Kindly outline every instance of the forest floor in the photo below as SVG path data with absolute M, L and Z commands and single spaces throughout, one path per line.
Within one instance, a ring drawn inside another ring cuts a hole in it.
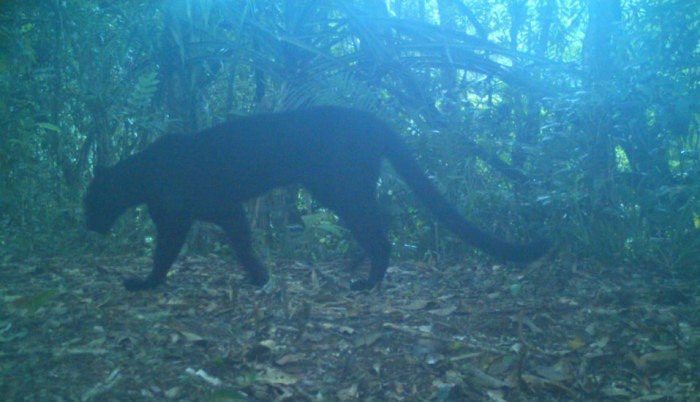
M 354 292 L 347 289 L 350 279 L 366 276 L 366 267 L 355 273 L 346 272 L 340 262 L 311 265 L 298 262 L 277 262 L 273 269 L 273 284 L 263 291 L 246 284 L 240 268 L 232 266 L 230 259 L 214 256 L 184 256 L 177 261 L 166 285 L 154 291 L 129 293 L 121 286 L 121 277 L 148 273 L 150 258 L 84 256 L 77 259 L 59 258 L 7 263 L 0 269 L 0 400 L 6 401 L 121 401 L 152 400 L 199 401 L 585 401 L 602 400 L 647 401 L 698 401 L 700 393 L 700 286 L 654 270 L 597 267 L 581 262 L 545 261 L 524 269 L 470 262 L 437 268 L 428 264 L 401 262 L 392 265 L 381 290 Z

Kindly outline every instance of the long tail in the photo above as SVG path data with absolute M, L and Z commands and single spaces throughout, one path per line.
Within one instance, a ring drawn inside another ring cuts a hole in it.
M 417 196 L 435 216 L 437 220 L 467 243 L 497 258 L 504 260 L 522 262 L 528 262 L 536 260 L 545 254 L 549 247 L 549 243 L 545 241 L 537 241 L 525 244 L 516 244 L 503 241 L 490 234 L 483 231 L 465 219 L 445 198 L 430 181 L 413 158 L 410 152 L 396 133 L 392 133 L 391 140 L 386 149 L 386 157 L 408 185 L 412 188 Z

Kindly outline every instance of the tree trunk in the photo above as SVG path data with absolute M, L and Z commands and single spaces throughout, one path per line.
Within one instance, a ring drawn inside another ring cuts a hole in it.
M 589 22 L 584 40 L 583 59 L 583 65 L 587 80 L 584 85 L 593 99 L 599 99 L 588 112 L 588 121 L 584 121 L 582 129 L 589 140 L 588 145 L 587 183 L 589 193 L 592 197 L 592 208 L 596 209 L 610 205 L 610 193 L 615 167 L 615 159 L 613 137 L 617 136 L 613 113 L 614 103 L 609 91 L 615 84 L 613 79 L 617 74 L 617 63 L 613 56 L 614 43 L 621 16 L 620 0 L 588 0 Z

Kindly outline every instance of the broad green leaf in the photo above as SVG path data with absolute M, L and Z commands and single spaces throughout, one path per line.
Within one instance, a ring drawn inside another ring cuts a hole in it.
M 46 130 L 57 132 L 59 132 L 61 131 L 60 127 L 50 123 L 40 122 L 42 123 L 37 123 L 37 126 Z

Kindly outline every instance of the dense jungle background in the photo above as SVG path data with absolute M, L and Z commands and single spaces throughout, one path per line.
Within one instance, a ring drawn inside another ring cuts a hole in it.
M 537 275 L 543 278 L 584 276 L 598 282 L 619 272 L 625 308 L 646 289 L 654 293 L 663 287 L 640 277 L 652 273 L 688 287 L 659 295 L 693 304 L 700 273 L 700 8 L 694 0 L 327 0 L 202 0 L 146 1 L 47 0 L 0 2 L 0 266 L 4 308 L 0 321 L 4 358 L 19 358 L 15 343 L 30 339 L 10 335 L 21 322 L 75 303 L 63 293 L 81 284 L 78 279 L 57 285 L 17 278 L 103 274 L 108 299 L 96 304 L 109 307 L 115 298 L 146 307 L 145 296 L 123 294 L 117 276 L 105 274 L 127 257 L 139 264 L 132 271 L 146 274 L 155 234 L 145 209 L 137 208 L 120 219 L 107 238 L 84 230 L 82 198 L 96 167 L 111 165 L 141 150 L 161 135 L 195 132 L 236 116 L 330 104 L 371 111 L 402 133 L 424 170 L 451 202 L 480 227 L 514 242 L 543 237 L 554 241 L 553 251 Z M 359 251 L 340 221 L 301 189 L 285 187 L 247 204 L 259 254 L 277 276 L 286 276 L 278 261 L 316 265 L 351 258 Z M 390 231 L 396 268 L 410 260 L 424 267 L 453 267 L 467 256 L 489 262 L 436 223 L 389 168 L 378 184 Z M 278 379 L 262 387 L 259 380 L 236 384 L 236 392 L 209 394 L 209 400 L 318 399 L 319 388 Z M 183 269 L 213 255 L 229 264 L 231 252 L 218 228 L 199 224 L 190 235 Z M 440 387 L 424 392 L 403 385 L 392 390 L 396 400 L 484 400 L 486 392 Z M 4 400 L 45 397 L 43 385 L 28 380 L 46 358 L 35 355 L 37 366 L 0 386 Z M 383 398 L 371 381 L 357 380 L 322 394 L 336 399 Z M 163 385 L 131 388 L 142 397 L 198 400 L 196 389 Z M 591 387 L 548 376 L 547 397 L 584 399 Z M 298 338 L 310 332 L 312 312 L 325 310 L 305 300 L 285 316 L 303 319 Z M 439 301 L 417 301 L 412 293 L 403 295 L 411 312 L 433 307 L 433 316 L 454 318 Z M 106 392 L 111 376 L 97 388 L 81 387 L 54 400 L 93 399 Z M 260 360 L 279 349 L 263 342 L 236 361 Z M 179 338 L 167 342 L 213 343 L 180 327 Z M 514 400 L 541 400 L 531 383 Z M 584 341 L 567 331 L 568 349 L 579 350 Z M 667 394 L 657 400 L 682 400 L 692 393 Z M 628 399 L 631 395 L 609 388 L 606 397 Z M 114 342 L 137 344 L 132 335 L 123 335 Z M 682 383 L 698 370 L 694 367 L 675 379 Z M 227 283 L 228 266 L 213 283 Z M 245 299 L 264 297 L 245 289 Z M 261 322 L 258 303 L 250 314 Z M 413 332 L 384 325 L 383 331 Z M 444 291 L 457 282 L 434 285 Z M 490 399 L 499 400 L 503 394 L 487 392 Z M 87 262 L 87 256 L 98 256 L 100 263 Z M 199 287 L 183 278 L 193 293 Z M 135 394 L 111 394 L 118 400 Z M 95 331 L 104 331 L 105 324 L 95 323 Z M 369 363 L 366 373 L 381 370 Z M 372 347 L 374 340 L 353 347 Z M 350 337 L 345 326 L 336 332 Z M 293 305 L 285 295 L 281 305 Z
M 557 241 L 565 255 L 696 275 L 700 257 L 700 211 L 698 207 L 699 11 L 693 1 L 496 1 L 474 2 L 446 1 L 332 1 L 4 2 L 2 8 L 0 76 L 0 120 L 4 128 L 0 141 L 0 260 L 81 252 L 98 247 L 81 228 L 81 198 L 95 166 L 109 165 L 141 149 L 166 132 L 194 132 L 236 115 L 297 108 L 318 104 L 338 104 L 370 110 L 403 131 L 426 170 L 455 204 L 480 225 L 504 234 L 518 228 L 524 237 L 533 228 Z M 344 252 L 348 246 L 327 216 L 318 216 L 316 206 L 292 190 L 260 200 L 251 210 L 259 236 L 274 240 L 272 252 L 325 255 Z M 441 258 L 465 252 L 420 212 L 390 174 L 379 188 L 391 210 L 397 252 L 419 259 L 429 254 Z M 136 213 L 120 224 L 110 250 L 118 244 L 146 253 L 151 239 Z M 320 230 L 289 248 L 288 209 L 279 205 L 290 205 Z

